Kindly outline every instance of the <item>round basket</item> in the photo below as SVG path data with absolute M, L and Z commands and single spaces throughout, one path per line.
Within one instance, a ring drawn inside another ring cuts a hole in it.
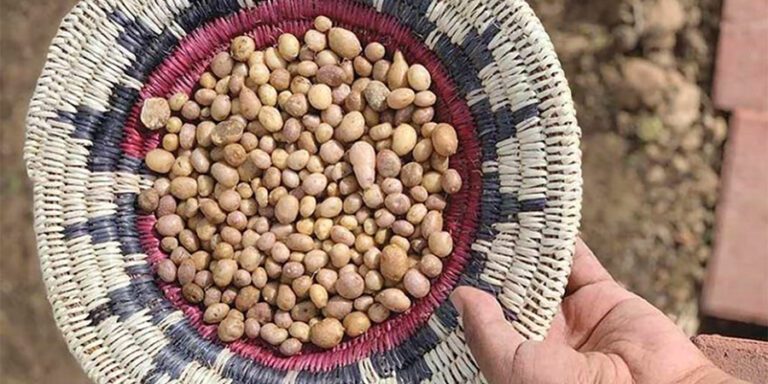
M 461 325 L 447 295 L 458 285 L 471 285 L 495 294 L 517 330 L 531 339 L 543 339 L 564 295 L 580 217 L 581 182 L 579 133 L 570 92 L 548 36 L 524 0 L 279 0 L 263 2 L 248 0 L 84 0 L 62 22 L 30 105 L 25 156 L 29 174 L 34 184 L 35 226 L 43 274 L 56 320 L 70 348 L 90 377 L 99 383 L 165 382 L 277 383 L 330 382 L 472 382 L 484 380 L 464 343 Z M 143 129 L 137 119 L 144 98 L 189 92 L 216 52 L 224 49 L 233 37 L 247 32 L 262 47 L 273 45 L 281 32 L 304 34 L 316 15 L 326 15 L 367 41 L 380 41 L 390 50 L 401 48 L 412 61 L 424 64 L 434 76 L 433 89 L 440 101 L 436 109 L 440 119 L 454 124 L 460 137 L 460 150 L 450 164 L 461 173 L 466 186 L 451 199 L 445 223 L 454 238 L 455 250 L 428 296 L 416 301 L 412 309 L 329 351 L 309 350 L 287 359 L 255 341 L 217 342 L 214 327 L 203 324 L 201 310 L 182 301 L 178 287 L 160 282 L 154 275 L 155 264 L 166 257 L 153 230 L 154 217 L 140 214 L 134 208 L 138 191 L 151 185 L 154 176 L 142 165 L 145 153 L 159 144 L 158 134 Z

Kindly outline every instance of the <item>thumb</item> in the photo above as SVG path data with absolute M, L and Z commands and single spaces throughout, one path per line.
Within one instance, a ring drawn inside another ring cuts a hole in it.
M 625 382 L 621 380 L 613 380 L 622 377 L 616 369 L 624 364 L 615 355 L 611 356 L 603 354 L 582 354 L 562 343 L 551 341 L 529 341 L 519 334 L 505 318 L 501 307 L 494 297 L 478 289 L 467 287 L 459 287 L 451 295 L 451 300 L 461 316 L 465 339 L 484 377 L 492 384 L 526 383 L 602 383 Z
M 451 295 L 451 300 L 461 317 L 466 341 L 485 378 L 491 383 L 509 383 L 512 378 L 512 361 L 518 348 L 525 340 L 506 320 L 501 307 L 494 297 L 480 290 L 469 287 L 458 287 Z

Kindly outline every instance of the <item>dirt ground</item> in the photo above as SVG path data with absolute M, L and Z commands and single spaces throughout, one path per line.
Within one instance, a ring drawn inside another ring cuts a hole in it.
M 722 145 L 726 129 L 724 120 L 713 113 L 708 96 L 720 0 L 530 0 L 551 34 L 571 84 L 584 133 L 584 188 L 583 235 L 617 279 L 664 310 L 690 333 L 695 332 L 698 322 L 697 301 L 703 269 L 710 252 Z M 0 380 L 10 384 L 20 383 L 87 382 L 56 329 L 40 277 L 31 220 L 31 192 L 21 160 L 26 106 L 58 22 L 76 0 L 0 0 L 1 111 L 0 118 L 0 203 L 3 208 L 0 233 L 4 254 L 0 261 Z

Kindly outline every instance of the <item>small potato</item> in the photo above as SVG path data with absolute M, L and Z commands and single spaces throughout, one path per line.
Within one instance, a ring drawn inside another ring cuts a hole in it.
M 418 265 L 419 271 L 425 275 L 426 277 L 433 278 L 437 277 L 442 272 L 443 266 L 442 261 L 437 257 L 431 254 L 425 254 L 421 259 Z
M 197 183 L 196 179 L 189 177 L 175 177 L 171 182 L 170 187 L 170 191 L 173 196 L 180 200 L 185 200 L 193 197 L 198 193 Z
M 393 151 L 388 149 L 383 149 L 385 150 L 380 151 L 376 157 L 376 169 L 381 176 L 386 177 L 397 177 L 400 173 L 402 164 L 400 156 Z
M 317 72 L 316 77 L 316 83 L 324 84 L 331 88 L 339 87 L 344 81 L 345 75 L 344 70 L 340 66 L 333 64 L 328 64 L 322 65 L 321 66 L 319 62 L 320 67 Z
M 368 295 L 364 295 L 354 300 L 353 307 L 358 311 L 363 311 L 363 312 L 367 311 L 374 302 L 374 298 L 372 296 Z
M 289 194 L 282 197 L 277 203 L 275 210 L 275 216 L 280 223 L 287 224 L 293 223 L 296 219 L 299 209 L 299 200 L 294 196 Z
M 438 124 L 430 137 L 432 141 L 435 152 L 442 156 L 451 156 L 457 152 L 458 144 L 458 138 L 455 130 L 450 124 Z
M 388 101 L 391 91 L 383 82 L 374 80 L 368 83 L 366 87 L 363 91 L 363 95 L 368 105 L 375 111 L 380 112 L 385 110 L 388 106 Z
M 356 273 L 352 272 L 348 273 L 343 273 L 336 282 L 335 288 L 339 295 L 347 299 L 353 300 L 362 295 L 365 288 L 365 283 L 363 278 Z
M 366 273 L 365 278 L 365 288 L 373 292 L 376 292 L 382 289 L 384 284 L 384 278 L 379 272 L 374 270 L 371 270 Z
M 300 275 L 291 282 L 291 286 L 293 290 L 299 298 L 307 298 L 309 289 L 313 283 L 312 277 L 308 276 L 302 276 Z M 293 268 L 300 269 L 301 273 L 303 274 L 305 270 L 304 266 L 300 263 L 296 261 L 291 261 L 293 262 L 286 263 L 286 265 L 294 263 L 298 264 L 298 267 L 288 267 L 288 269 Z M 284 266 L 284 271 L 286 268 Z
M 307 95 L 310 105 L 314 108 L 318 110 L 323 111 L 327 109 L 331 106 L 332 102 L 332 90 L 328 85 L 324 84 L 315 84 L 310 87 Z
M 365 128 L 365 120 L 363 114 L 357 111 L 352 111 L 344 116 L 341 122 L 335 132 L 334 137 L 338 140 L 344 143 L 351 143 L 358 139 L 363 135 Z
M 415 129 L 411 126 L 407 124 L 401 124 L 394 130 L 392 138 L 392 150 L 400 156 L 406 156 L 414 149 L 417 139 L 417 134 Z
M 392 63 L 386 75 L 387 83 L 389 89 L 394 90 L 408 86 L 407 85 L 407 72 L 409 67 L 401 51 L 396 51 L 393 57 Z
M 436 101 L 436 95 L 432 92 L 427 90 L 425 91 L 421 91 L 416 93 L 414 101 L 415 106 L 424 108 L 426 107 L 430 107 L 434 105 Z M 429 136 L 424 136 L 427 137 Z
M 360 41 L 354 33 L 345 29 L 336 27 L 338 28 L 331 28 L 328 34 L 328 44 L 331 49 L 345 59 L 353 59 L 362 52 L 362 47 Z
M 335 140 L 331 140 L 326 142 L 321 145 L 319 154 L 323 161 L 328 164 L 336 164 L 341 160 L 345 153 L 343 145 L 339 142 Z
M 296 302 L 296 295 L 292 290 L 289 285 L 279 285 L 276 300 L 276 304 L 278 308 L 285 311 L 289 311 L 295 306 Z
M 309 290 L 309 295 L 312 302 L 317 308 L 322 309 L 328 304 L 328 293 L 326 289 L 322 285 L 318 284 L 313 284 Z
M 153 130 L 157 130 L 166 126 L 167 123 L 171 116 L 171 109 L 167 100 L 163 98 L 148 98 L 144 103 L 141 112 L 140 119 L 146 128 Z
M 280 35 L 278 39 L 278 51 L 282 57 L 284 59 L 289 61 L 297 58 L 299 54 L 300 44 L 299 40 L 293 34 L 285 33 Z
M 256 288 L 252 286 L 245 286 L 240 289 L 235 300 L 235 305 L 237 309 L 244 312 L 247 311 L 255 305 L 258 301 L 260 297 L 260 291 Z
M 289 338 L 281 343 L 279 347 L 280 353 L 285 356 L 293 356 L 299 354 L 302 348 L 302 341 L 295 338 Z
M 431 252 L 435 255 L 439 257 L 447 257 L 453 250 L 453 241 L 450 233 L 443 231 L 439 231 L 431 234 L 428 239 L 429 248 Z
M 358 56 L 354 58 L 353 64 L 356 74 L 363 77 L 367 77 L 371 75 L 372 71 L 372 64 L 366 59 L 362 56 Z
M 369 319 L 375 323 L 381 323 L 385 321 L 390 315 L 390 310 L 383 305 L 379 303 L 374 303 L 368 308 L 367 313 Z
M 356 179 L 360 187 L 364 189 L 371 187 L 374 183 L 376 178 L 376 154 L 374 148 L 366 142 L 361 141 L 355 143 L 350 149 L 348 153 L 350 163 L 352 164 Z
M 267 323 L 260 327 L 260 335 L 263 340 L 270 344 L 275 346 L 279 345 L 285 341 L 288 337 L 288 331 L 285 329 L 279 327 L 273 323 Z
M 218 287 L 223 288 L 227 287 L 231 283 L 238 266 L 236 261 L 231 259 L 224 259 L 222 260 L 218 260 L 212 270 L 214 282 Z
M 341 320 L 348 314 L 353 310 L 352 301 L 346 299 L 339 296 L 333 296 L 328 302 L 323 310 L 324 316 L 335 318 Z
M 389 280 L 400 281 L 408 270 L 408 257 L 406 251 L 400 247 L 392 245 L 388 245 L 382 250 L 380 258 L 380 270 L 382 275 Z
M 206 308 L 203 317 L 203 321 L 207 324 L 217 324 L 224 320 L 226 316 L 230 309 L 227 304 L 220 303 L 216 303 Z
M 312 250 L 305 255 L 303 262 L 306 271 L 310 273 L 314 273 L 327 265 L 329 261 L 329 256 L 325 251 L 319 250 Z
M 442 196 L 436 195 L 430 195 L 428 199 L 425 201 L 425 205 L 429 208 L 427 209 L 440 211 L 444 210 L 447 204 L 445 200 Z
M 175 159 L 174 155 L 170 152 L 163 149 L 153 149 L 147 153 L 145 159 L 145 163 L 149 169 L 155 172 L 162 174 L 168 173 L 171 169 L 174 163 Z
M 403 166 L 401 173 L 401 179 L 403 186 L 409 188 L 414 187 L 422 183 L 424 174 L 423 168 L 420 163 L 415 162 L 411 162 Z
M 157 273 L 161 280 L 167 283 L 171 283 L 176 280 L 177 272 L 177 268 L 175 264 L 169 259 L 164 259 L 158 264 Z
M 289 235 L 286 241 L 286 244 L 290 250 L 300 252 L 307 252 L 313 249 L 314 243 L 311 237 L 303 234 L 298 233 L 294 233 Z
M 431 285 L 428 279 L 420 272 L 416 269 L 409 269 L 405 275 L 403 279 L 403 283 L 406 290 L 409 294 L 415 298 L 422 298 L 426 296 L 429 292 L 431 288 Z
M 386 53 L 386 49 L 381 43 L 375 42 L 370 42 L 365 48 L 364 52 L 365 56 L 369 61 L 374 62 L 380 60 L 384 57 Z
M 188 301 L 193 304 L 198 304 L 203 301 L 205 294 L 201 287 L 193 283 L 189 283 L 182 286 L 182 296 Z
M 343 208 L 343 203 L 341 199 L 337 197 L 328 197 L 321 203 L 316 207 L 316 212 L 319 217 L 330 218 L 334 218 L 340 214 Z
M 304 274 L 304 265 L 298 262 L 292 261 L 286 263 L 283 267 L 282 276 L 287 279 L 295 279 Z M 294 293 L 297 293 L 296 290 L 294 289 Z
M 385 199 L 384 203 L 386 207 L 392 214 L 397 215 L 403 215 L 407 213 L 411 206 L 410 200 L 405 194 L 399 193 L 394 193 L 388 195 Z
M 421 230 L 421 234 L 423 237 L 428 239 L 432 234 L 442 231 L 443 227 L 443 218 L 441 213 L 433 210 L 428 212 L 427 212 L 422 221 L 420 226 Z
M 222 121 L 229 117 L 231 110 L 231 101 L 228 95 L 217 95 L 214 99 L 211 106 L 211 116 L 214 120 L 218 121 Z
M 299 63 L 297 67 L 297 71 L 299 75 L 306 77 L 311 77 L 315 76 L 319 68 L 317 64 L 313 61 L 306 60 Z M 323 34 L 323 39 L 325 38 Z
M 387 139 L 391 137 L 393 133 L 393 129 L 391 123 L 383 123 L 375 126 L 370 129 L 369 134 L 372 139 L 378 141 Z
M 411 307 L 411 302 L 407 295 L 402 290 L 395 288 L 388 288 L 376 295 L 376 301 L 391 311 L 400 313 L 405 311 Z
M 254 339 L 259 336 L 261 326 L 257 320 L 252 318 L 247 318 L 244 324 L 245 328 L 244 331 L 246 336 L 250 339 Z
M 287 65 L 286 61 L 281 57 L 277 49 L 273 47 L 268 47 L 264 52 L 264 62 L 270 69 L 275 70 L 280 69 L 284 69 Z
M 265 324 L 271 322 L 273 318 L 273 312 L 271 306 L 265 302 L 261 302 L 254 305 L 251 309 L 247 311 L 247 316 L 249 319 L 252 318 L 256 320 L 261 324 Z
M 308 109 L 308 101 L 305 95 L 300 93 L 296 93 L 288 97 L 284 104 L 282 106 L 283 110 L 291 116 L 296 118 L 301 117 L 307 113 Z
M 322 33 L 318 30 L 310 29 L 305 33 L 304 37 L 304 41 L 306 45 L 311 51 L 315 52 L 319 52 L 325 49 L 327 44 L 326 34 Z
M 156 224 L 156 228 L 159 234 L 163 236 L 175 236 L 179 234 L 184 228 L 183 221 L 179 215 L 174 214 L 170 214 L 159 218 Z
M 265 129 L 270 132 L 276 132 L 280 131 L 283 127 L 283 120 L 280 114 L 280 111 L 272 106 L 266 105 L 261 108 L 258 116 L 258 120 Z
M 344 335 L 345 330 L 342 324 L 339 320 L 332 318 L 326 318 L 313 325 L 310 330 L 310 339 L 313 344 L 324 349 L 330 349 L 338 345 L 341 341 Z
M 252 55 L 255 50 L 255 43 L 253 39 L 247 36 L 239 36 L 232 40 L 231 49 L 231 54 L 234 59 L 238 61 L 243 62 L 248 61 L 249 57 Z
M 388 94 L 387 99 L 387 105 L 391 108 L 396 110 L 400 110 L 405 108 L 412 104 L 415 98 L 415 92 L 411 89 L 405 88 L 401 88 L 393 91 Z
M 349 246 L 343 243 L 335 243 L 331 249 L 328 253 L 332 265 L 337 268 L 341 268 L 348 264 L 351 257 Z M 347 231 L 347 229 L 337 225 L 333 227 L 340 231 Z M 354 238 L 352 232 L 347 232 Z
M 302 184 L 302 190 L 306 193 L 313 196 L 317 196 L 324 191 L 327 185 L 328 181 L 324 174 L 314 173 L 305 178 Z
M 428 90 L 431 85 L 431 76 L 428 70 L 423 66 L 419 64 L 414 64 L 409 67 L 407 74 L 408 83 L 413 90 L 418 91 L 423 91 Z
M 239 175 L 236 169 L 223 162 L 215 162 L 211 167 L 211 174 L 214 178 L 219 183 L 223 186 L 229 188 L 235 187 L 239 181 Z
M 413 157 L 415 162 L 420 163 L 427 161 L 431 156 L 433 152 L 432 142 L 431 139 L 421 139 L 416 145 L 413 150 Z
M 241 338 L 245 331 L 245 325 L 244 321 L 233 317 L 227 317 L 220 323 L 217 330 L 218 336 L 221 341 L 229 343 L 237 340 Z
M 462 186 L 462 182 L 461 177 L 457 171 L 453 169 L 449 169 L 442 174 L 441 180 L 441 184 L 442 190 L 447 193 L 452 194 L 456 193 L 460 190 Z
M 137 199 L 137 204 L 142 212 L 147 213 L 152 213 L 159 207 L 160 196 L 156 189 L 147 189 L 140 193 Z
M 356 337 L 361 335 L 369 329 L 371 324 L 369 319 L 366 313 L 358 311 L 351 313 L 344 318 L 343 323 L 346 333 L 350 337 Z
M 194 262 L 188 258 L 181 262 L 177 271 L 177 277 L 178 281 L 182 286 L 187 284 L 193 282 L 194 278 L 196 274 L 196 267 Z
M 303 342 L 309 342 L 310 328 L 307 323 L 299 321 L 294 321 L 288 329 L 290 336 L 295 338 Z
M 438 172 L 431 171 L 424 174 L 422 179 L 421 184 L 429 193 L 438 193 L 442 192 L 442 175 Z
M 290 326 L 293 321 L 289 312 L 279 311 L 277 311 L 274 316 L 274 323 L 279 327 L 287 330 Z

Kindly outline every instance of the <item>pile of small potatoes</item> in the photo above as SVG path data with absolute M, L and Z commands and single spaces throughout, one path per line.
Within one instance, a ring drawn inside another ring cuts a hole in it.
M 158 175 L 152 188 L 142 191 L 137 202 L 142 212 L 155 214 L 161 249 L 170 255 L 158 264 L 157 272 L 161 281 L 180 284 L 184 299 L 205 308 L 203 322 L 217 325 L 218 337 L 224 342 L 260 338 L 288 357 L 299 353 L 306 342 L 324 349 L 336 347 L 346 335 L 353 339 L 394 314 L 407 311 L 415 300 L 429 295 L 432 280 L 442 273 L 444 259 L 453 253 L 452 236 L 442 228 L 447 195 L 458 192 L 463 184 L 458 172 L 449 167 L 449 157 L 458 151 L 457 131 L 449 124 L 434 122 L 436 95 L 430 91 L 431 75 L 423 65 L 409 63 L 400 51 L 388 56 L 385 47 L 375 41 L 363 47 L 354 32 L 333 26 L 331 19 L 321 16 L 301 39 L 289 33 L 279 36 L 277 46 L 258 51 L 252 38 L 243 35 L 232 40 L 230 50 L 216 55 L 191 96 L 184 93 L 146 100 L 139 117 L 148 130 L 163 130 L 159 147 L 146 154 L 145 165 Z

